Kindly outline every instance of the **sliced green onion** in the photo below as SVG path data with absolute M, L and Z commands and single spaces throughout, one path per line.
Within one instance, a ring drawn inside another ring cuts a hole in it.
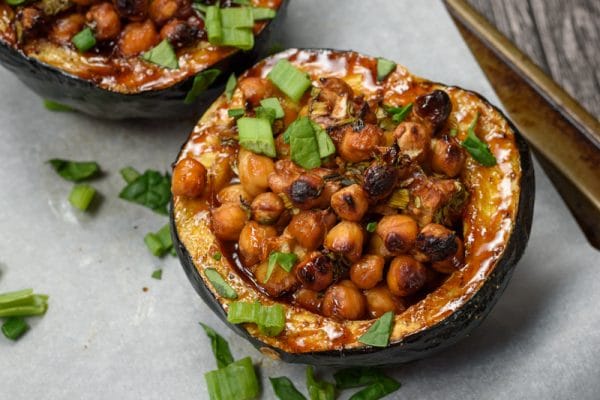
M 320 158 L 325 158 L 335 153 L 336 149 L 334 144 L 331 138 L 323 128 L 318 124 L 311 120 L 311 124 L 315 133 L 319 150 L 319 154 Z
M 69 112 L 74 111 L 72 107 L 56 102 L 46 99 L 44 101 L 44 107 L 49 110 L 51 111 L 58 112 Z
M 171 233 L 170 226 L 169 224 L 165 224 L 156 234 L 163 246 L 169 250 L 173 245 Z
M 240 5 L 250 5 L 250 0 L 232 0 L 233 3 Z
M 377 222 L 369 222 L 366 227 L 366 230 L 370 233 L 376 232 L 375 231 L 377 227 Z
M 269 257 L 268 262 L 268 267 L 264 281 L 265 283 L 269 280 L 276 265 L 278 265 L 287 272 L 290 272 L 293 267 L 298 259 L 297 255 L 293 253 L 276 252 L 272 252 Z
M 224 8 L 220 10 L 221 14 L 221 23 L 224 28 L 245 28 L 252 29 L 254 26 L 254 21 L 252 9 L 248 7 L 234 7 L 230 8 Z
M 276 112 L 275 110 L 270 108 L 266 108 L 262 106 L 260 106 L 254 109 L 256 118 L 258 118 L 266 120 L 271 124 L 273 123 L 276 117 Z
M 28 288 L 22 290 L 0 294 L 0 309 L 5 307 L 10 306 L 17 304 L 21 304 L 22 301 L 27 301 L 32 297 L 33 293 L 33 289 Z
M 239 118 L 245 115 L 245 110 L 241 108 L 237 108 L 239 109 L 229 109 L 228 112 L 228 116 L 234 118 Z
M 184 104 L 190 104 L 194 102 L 200 94 L 208 88 L 217 78 L 222 72 L 218 69 L 209 69 L 203 71 L 196 75 L 193 81 L 192 87 L 187 94 L 184 100 Z
M 219 369 L 223 368 L 229 365 L 235 361 L 232 355 L 227 341 L 220 335 L 214 330 L 210 327 L 202 323 L 200 324 L 211 341 L 212 352 L 215 357 Z
M 458 130 L 456 128 L 452 128 L 449 133 L 450 136 L 452 137 L 456 137 L 458 133 Z
M 306 73 L 297 68 L 288 61 L 284 59 L 280 59 L 275 65 L 268 75 L 268 78 L 283 92 L 295 102 L 298 102 L 306 91 L 311 85 L 311 81 Z
M 378 58 L 377 61 L 377 80 L 380 81 L 384 80 L 396 67 L 396 63 L 392 61 L 382 58 Z
M 225 93 L 228 100 L 231 100 L 232 96 L 237 84 L 237 80 L 235 75 L 233 72 L 229 77 L 226 84 L 225 89 Z
M 72 206 L 82 211 L 86 211 L 91 203 L 96 193 L 95 189 L 89 185 L 85 184 L 79 184 L 74 186 L 70 194 L 68 199 Z
M 158 269 L 154 271 L 153 272 L 151 276 L 153 279 L 160 280 L 162 279 L 162 274 L 163 270 L 162 269 Z
M 221 21 L 221 9 L 217 6 L 210 6 L 206 8 L 205 23 L 205 27 L 208 37 L 209 42 L 213 44 L 220 44 L 223 39 L 223 31 Z
M 276 152 L 275 145 L 270 122 L 264 119 L 243 117 L 237 120 L 237 124 L 239 136 L 239 145 L 257 154 L 263 154 L 270 157 L 276 157 Z
M 219 252 L 217 252 L 212 255 L 213 260 L 220 261 L 222 257 L 222 254 Z
M 132 167 L 126 167 L 122 169 L 121 168 L 120 173 L 122 177 L 127 183 L 131 183 L 137 179 L 140 175 L 140 173 Z
M 152 170 L 147 170 L 135 180 L 127 185 L 119 194 L 119 198 L 145 206 L 161 214 L 168 215 L 167 206 L 171 198 L 171 192 L 170 177 L 167 173 L 164 177 L 159 172 Z
M 306 400 L 305 396 L 297 390 L 290 379 L 286 377 L 275 377 L 273 378 L 269 377 L 274 392 L 278 399 L 283 400 Z
M 251 50 L 254 46 L 254 35 L 252 29 L 240 28 L 223 28 L 222 32 L 223 36 L 222 42 L 219 44 L 226 46 L 236 47 L 245 50 Z
M 284 133 L 284 140 L 290 144 L 291 159 L 297 164 L 307 169 L 315 168 L 321 166 L 321 160 L 318 142 L 309 117 L 301 117 L 292 123 Z
M 307 387 L 311 400 L 335 400 L 335 387 L 332 383 L 325 381 L 319 381 L 315 379 L 314 375 L 313 366 L 308 366 L 306 371 Z
M 23 4 L 28 0 L 6 0 L 6 3 L 11 6 L 18 6 Z
M 250 357 L 246 357 L 228 365 L 223 368 L 209 372 L 204 375 L 207 384 L 209 395 L 211 400 L 248 400 L 256 398 L 259 394 L 259 385 L 255 370 Z
M 48 296 L 40 294 L 29 294 L 28 296 L 17 298 L 13 298 L 13 300 L 5 302 L 0 305 L 0 317 L 20 317 L 44 314 L 46 311 L 48 306 L 47 304 Z
M 359 342 L 369 345 L 377 347 L 386 347 L 389 342 L 389 338 L 392 330 L 394 317 L 394 313 L 391 311 L 389 311 L 384 314 L 359 338 Z
M 61 159 L 52 159 L 48 161 L 56 172 L 62 177 L 67 180 L 75 182 L 78 182 L 83 180 L 92 178 L 98 175 L 100 171 L 100 167 L 98 163 L 92 161 L 86 162 L 80 162 Z
M 497 161 L 495 157 L 491 152 L 488 144 L 479 139 L 475 133 L 475 128 L 480 114 L 478 112 L 474 119 L 468 128 L 466 139 L 462 142 L 462 146 L 468 151 L 475 160 L 484 166 L 489 167 L 496 165 Z
M 251 9 L 252 11 L 253 18 L 255 21 L 271 19 L 275 18 L 277 13 L 276 10 L 270 8 L 262 7 L 254 7 Z
M 385 110 L 391 115 L 393 121 L 397 123 L 399 123 L 403 121 L 408 115 L 412 109 L 413 103 L 408 103 L 408 104 L 402 107 L 394 107 L 384 106 Z
M 178 59 L 176 54 L 173 48 L 167 39 L 165 39 L 156 46 L 143 54 L 141 57 L 144 60 L 162 67 L 170 69 L 175 69 L 179 68 Z
M 237 324 L 244 323 L 253 323 L 257 325 L 262 333 L 269 336 L 277 336 L 282 332 L 285 326 L 285 312 L 282 304 L 277 304 L 270 306 L 264 306 L 258 302 L 251 303 L 245 302 L 234 302 L 230 304 L 227 320 L 231 323 Z
M 267 98 L 260 101 L 261 106 L 265 108 L 274 110 L 275 112 L 275 118 L 277 119 L 282 118 L 286 115 L 278 99 L 273 97 L 274 98 Z
M 161 257 L 168 253 L 173 247 L 173 244 L 171 236 L 170 228 L 169 224 L 165 224 L 158 232 L 154 233 L 151 232 L 145 235 L 144 240 L 145 244 L 153 255 L 157 257 Z
M 72 42 L 75 46 L 80 52 L 85 52 L 93 48 L 96 44 L 96 39 L 92 30 L 90 27 L 86 27 L 78 33 L 72 37 Z
M 29 325 L 26 322 L 22 317 L 11 317 L 4 322 L 1 328 L 2 332 L 7 339 L 13 340 L 17 340 L 29 329 Z
M 236 299 L 238 296 L 236 292 L 225 280 L 219 273 L 216 269 L 212 268 L 206 268 L 204 271 L 205 275 L 212 285 L 218 294 L 223 297 L 229 299 Z
M 374 383 L 356 393 L 351 396 L 349 400 L 377 400 L 382 398 L 398 390 L 401 386 L 401 384 L 395 380 L 386 376 L 384 376 Z
M 207 8 L 210 6 L 196 2 L 195 2 L 192 4 L 192 8 L 204 14 L 208 13 L 207 12 Z

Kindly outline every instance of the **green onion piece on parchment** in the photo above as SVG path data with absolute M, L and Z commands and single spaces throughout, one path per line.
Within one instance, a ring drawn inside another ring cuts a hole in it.
M 283 400 L 306 400 L 306 397 L 296 389 L 291 380 L 286 377 L 283 376 L 279 377 L 269 377 L 273 390 L 278 399 Z
M 205 275 L 219 295 L 225 298 L 230 299 L 236 299 L 237 295 L 236 291 L 229 285 L 216 269 L 212 268 L 206 268 L 204 271 Z M 219 258 L 220 261 L 220 255 Z
M 211 400 L 248 400 L 256 398 L 259 394 L 259 384 L 251 357 L 246 357 L 242 359 L 231 363 L 224 367 L 204 374 L 207 385 L 209 394 Z
M 285 310 L 281 304 L 275 304 L 271 306 L 265 306 L 257 302 L 242 302 L 238 301 L 230 304 L 227 317 L 228 321 L 235 324 L 246 323 L 253 323 L 257 325 L 262 333 L 271 336 L 277 336 L 282 332 L 285 326 Z
M 234 359 L 232 355 L 227 341 L 212 328 L 202 323 L 200 324 L 211 341 L 212 352 L 216 359 L 218 368 L 223 368 L 234 362 Z

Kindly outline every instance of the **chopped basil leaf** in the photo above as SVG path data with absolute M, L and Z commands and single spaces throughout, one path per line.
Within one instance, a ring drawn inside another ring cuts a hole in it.
M 269 377 L 271 384 L 276 395 L 278 399 L 283 400 L 306 400 L 305 396 L 297 390 L 290 379 L 286 377 L 275 377 L 273 378 Z
M 467 150 L 475 160 L 486 167 L 490 167 L 496 165 L 497 161 L 495 157 L 491 152 L 488 145 L 477 137 L 474 130 L 479 117 L 479 113 L 478 112 L 473 121 L 468 128 L 467 133 L 466 139 L 462 142 L 462 146 L 467 149 Z
M 86 27 L 78 33 L 72 37 L 72 42 L 75 46 L 80 52 L 85 52 L 93 48 L 96 44 L 96 39 L 92 30 L 90 27 Z
M 236 77 L 234 73 L 232 73 L 228 79 L 225 88 L 225 93 L 228 100 L 231 100 L 232 96 L 237 84 L 237 80 Z
M 372 221 L 374 222 L 369 222 L 366 227 L 366 230 L 370 233 L 376 232 L 375 231 L 377 226 L 377 222 L 376 222 Z
M 222 72 L 218 69 L 208 69 L 203 71 L 196 75 L 193 81 L 192 87 L 187 94 L 184 100 L 184 104 L 190 104 L 194 102 L 202 92 L 206 90 L 217 78 Z
M 314 378 L 314 372 L 312 366 L 308 366 L 306 371 L 307 387 L 311 400 L 335 400 L 335 387 L 332 383 L 325 381 L 319 381 Z
M 293 267 L 298 259 L 297 255 L 293 253 L 276 252 L 272 252 L 269 257 L 268 263 L 268 267 L 264 282 L 268 281 L 276 265 L 278 265 L 287 272 L 290 272 Z
M 269 157 L 276 157 L 276 150 L 270 122 L 267 120 L 260 118 L 253 118 L 243 117 L 237 120 L 237 124 L 239 136 L 239 145 L 257 154 L 263 154 Z
M 152 170 L 147 170 L 135 180 L 127 185 L 118 196 L 122 199 L 136 203 L 147 207 L 158 213 L 168 215 L 167 206 L 171 198 L 170 181 L 170 177 L 167 173 L 164 177 L 159 172 Z
M 85 184 L 79 184 L 74 186 L 70 194 L 68 199 L 72 206 L 82 211 L 86 211 L 90 205 L 96 193 L 95 189 L 89 185 Z
M 392 119 L 395 123 L 399 123 L 403 121 L 408 115 L 412 109 L 413 103 L 408 103 L 408 104 L 402 107 L 394 107 L 384 106 L 384 107 L 387 112 L 387 113 L 391 115 Z
M 19 339 L 29 328 L 29 326 L 26 322 L 22 317 L 11 317 L 6 320 L 3 324 L 1 328 L 2 332 L 6 338 L 15 341 Z
M 277 98 L 273 97 L 271 98 L 267 98 L 260 101 L 261 106 L 265 108 L 274 110 L 275 115 L 275 119 L 283 118 L 285 115 L 285 113 L 282 107 L 280 102 Z
M 154 271 L 153 272 L 151 276 L 153 279 L 160 280 L 162 279 L 162 269 L 158 269 Z
M 173 48 L 167 39 L 165 39 L 153 48 L 144 53 L 141 57 L 144 60 L 162 67 L 170 69 L 175 69 L 179 68 L 178 59 L 176 54 Z
M 319 149 L 319 154 L 320 158 L 325 158 L 335 153 L 336 149 L 334 144 L 331 138 L 323 128 L 318 124 L 311 120 L 311 124 L 315 133 Z
M 233 362 L 225 367 L 217 370 L 211 371 L 205 374 L 205 379 L 207 384 L 209 395 L 211 400 L 248 400 L 256 398 L 259 394 L 259 385 L 255 370 L 250 357 L 247 357 L 240 360 Z
M 308 75 L 303 71 L 297 68 L 287 60 L 281 58 L 275 65 L 272 70 L 268 73 L 267 77 L 283 92 L 295 102 L 298 102 L 306 91 L 311 85 L 311 81 Z
M 245 110 L 241 108 L 237 109 L 229 109 L 228 112 L 228 116 L 234 118 L 239 118 L 245 115 Z
M 69 112 L 74 111 L 72 107 L 56 102 L 46 99 L 44 101 L 44 107 L 49 110 L 51 111 L 60 112 Z
M 386 376 L 384 376 L 364 389 L 363 389 L 351 396 L 349 400 L 377 400 L 382 398 L 394 392 L 400 388 L 401 384 L 395 380 Z
M 59 159 L 52 159 L 48 161 L 56 172 L 63 178 L 70 181 L 77 182 L 92 178 L 98 175 L 100 171 L 100 167 L 98 163 L 92 161 L 86 162 L 82 162 Z
M 377 80 L 380 81 L 384 80 L 396 67 L 396 63 L 392 61 L 382 58 L 378 58 L 377 61 Z
M 390 336 L 393 324 L 394 314 L 392 311 L 388 311 L 379 318 L 368 330 L 368 331 L 359 338 L 359 342 L 369 345 L 377 347 L 386 347 L 389 342 L 389 336 Z
M 257 302 L 252 303 L 237 301 L 230 304 L 227 318 L 230 323 L 238 324 L 241 323 L 252 323 L 256 324 L 262 333 L 269 336 L 277 336 L 282 332 L 285 326 L 285 310 L 281 304 L 275 304 L 271 306 L 265 306 Z
M 121 168 L 120 173 L 123 179 L 128 183 L 130 183 L 136 180 L 140 175 L 140 173 L 132 167 L 126 167 L 122 169 Z
M 232 355 L 227 341 L 212 328 L 202 323 L 200 324 L 211 341 L 212 351 L 215 357 L 219 369 L 223 368 L 234 362 L 234 359 Z
M 236 299 L 238 296 L 234 289 L 229 285 L 216 269 L 212 268 L 206 268 L 204 271 L 205 275 L 212 285 L 217 293 L 221 296 L 228 299 Z
M 340 390 L 358 387 L 366 386 L 376 382 L 386 376 L 379 369 L 370 367 L 353 367 L 340 370 L 333 374 L 336 383 L 336 387 Z
M 284 140 L 290 144 L 291 159 L 297 164 L 307 169 L 315 168 L 321 166 L 321 160 L 318 142 L 309 117 L 301 117 L 292 123 L 284 133 Z

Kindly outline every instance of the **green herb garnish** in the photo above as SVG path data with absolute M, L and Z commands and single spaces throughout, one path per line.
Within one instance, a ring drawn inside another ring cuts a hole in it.
M 73 161 L 61 159 L 50 159 L 48 162 L 61 177 L 69 181 L 78 182 L 95 177 L 100 173 L 100 167 L 98 163 L 92 161 L 84 162 Z
M 370 233 L 371 233 L 375 232 L 378 223 L 374 221 L 373 222 L 369 222 L 366 226 L 366 230 Z
M 200 324 L 211 341 L 212 352 L 215 357 L 219 369 L 223 368 L 234 362 L 234 359 L 232 355 L 227 341 L 212 328 L 202 323 Z
M 229 109 L 228 112 L 228 116 L 234 118 L 239 118 L 245 115 L 245 110 L 241 108 L 237 108 L 239 109 Z
M 315 133 L 315 137 L 316 137 L 319 150 L 319 155 L 321 159 L 325 158 L 335 153 L 336 149 L 334 144 L 331 138 L 327 132 L 318 124 L 311 120 L 311 125 Z
M 122 177 L 126 182 L 127 183 L 131 183 L 137 179 L 140 175 L 140 173 L 132 167 L 126 167 L 122 169 L 121 168 L 120 173 Z
M 45 99 L 44 102 L 44 107 L 49 110 L 51 111 L 58 112 L 69 112 L 74 111 L 73 108 L 67 105 L 62 104 L 51 100 Z
M 179 68 L 178 59 L 176 54 L 173 48 L 167 39 L 165 39 L 153 48 L 144 53 L 141 57 L 144 60 L 162 67 L 170 69 L 175 69 Z
M 356 367 L 340 370 L 334 374 L 337 389 L 346 389 L 366 386 L 368 387 L 354 394 L 350 399 L 357 400 L 377 400 L 395 391 L 401 387 L 400 383 L 382 373 L 379 369 L 370 367 Z
M 252 11 L 253 19 L 256 21 L 262 20 L 271 19 L 275 18 L 277 14 L 276 10 L 270 8 L 262 7 L 253 7 L 251 11 Z
M 286 377 L 275 377 L 273 378 L 269 377 L 274 392 L 278 399 L 283 400 L 306 400 L 305 396 L 297 390 L 290 379 Z
M 275 119 L 283 118 L 285 115 L 285 113 L 282 107 L 280 102 L 277 98 L 273 97 L 271 98 L 267 98 L 260 101 L 261 106 L 267 109 L 271 109 L 275 111 L 274 112 Z
M 474 119 L 468 128 L 466 139 L 462 142 L 462 146 L 468 151 L 475 160 L 486 167 L 490 167 L 496 165 L 497 161 L 495 157 L 491 152 L 488 144 L 480 140 L 475 133 L 475 127 L 479 117 L 479 113 L 477 113 Z
M 396 67 L 396 63 L 392 61 L 382 58 L 378 58 L 377 61 L 377 80 L 380 81 L 384 80 Z
M 152 254 L 157 257 L 161 257 L 170 252 L 173 247 L 169 223 L 167 224 L 155 233 L 151 232 L 145 235 L 144 240 L 146 245 Z
M 311 121 L 308 117 L 301 117 L 292 123 L 284 133 L 284 140 L 290 144 L 291 159 L 297 164 L 307 169 L 315 168 L 321 166 L 321 160 L 318 142 Z
M 389 338 L 393 325 L 394 313 L 391 311 L 389 311 L 384 314 L 369 328 L 367 332 L 362 335 L 359 339 L 361 343 L 377 347 L 386 347 L 389 342 Z
M 293 267 L 298 259 L 297 255 L 293 253 L 276 252 L 272 252 L 269 257 L 268 262 L 268 267 L 265 278 L 263 282 L 267 282 L 272 274 L 273 271 L 276 265 L 278 265 L 287 272 L 290 272 Z
M 151 276 L 153 279 L 160 280 L 162 279 L 162 274 L 163 270 L 162 269 L 158 269 L 154 271 L 153 272 Z
M 220 261 L 222 257 L 222 253 L 218 252 L 215 252 L 212 256 L 213 259 L 217 261 Z
M 307 387 L 311 400 L 335 400 L 335 385 L 329 382 L 325 381 L 319 381 L 315 379 L 314 375 L 313 366 L 308 366 L 306 371 Z
M 255 117 L 261 119 L 267 120 L 271 126 L 276 118 L 276 112 L 275 110 L 270 108 L 266 108 L 262 106 L 260 106 L 255 108 Z
M 231 363 L 223 368 L 209 372 L 204 375 L 207 384 L 209 395 L 211 400 L 248 400 L 256 398 L 259 394 L 259 385 L 255 370 L 250 356 L 239 360 Z
M 402 107 L 394 107 L 384 106 L 385 109 L 388 114 L 390 114 L 393 122 L 398 123 L 402 122 L 408 115 L 412 109 L 413 105 L 413 103 L 408 103 L 408 104 Z
M 283 92 L 295 102 L 298 102 L 306 91 L 311 85 L 311 81 L 308 75 L 304 72 L 297 68 L 288 61 L 284 59 L 280 59 L 275 65 L 272 70 L 268 73 L 267 77 Z
M 236 299 L 238 296 L 236 292 L 225 280 L 219 273 L 216 269 L 212 268 L 204 268 L 205 275 L 212 285 L 218 294 L 223 297 L 229 299 Z
M 256 324 L 262 333 L 269 336 L 277 336 L 282 332 L 285 326 L 285 310 L 281 304 L 277 304 L 270 306 L 265 306 L 257 302 L 252 303 L 236 301 L 230 304 L 227 318 L 230 323 L 238 324 L 243 323 L 252 323 Z
M 90 27 L 86 27 L 78 33 L 72 37 L 72 42 L 75 46 L 80 52 L 85 52 L 93 48 L 96 44 L 96 39 L 92 30 Z
M 199 95 L 209 87 L 217 78 L 222 72 L 218 69 L 208 69 L 201 72 L 195 76 L 193 81 L 192 88 L 188 92 L 184 100 L 184 104 L 191 104 L 197 99 Z
M 74 186 L 70 194 L 68 199 L 72 206 L 82 211 L 86 211 L 90 205 L 96 193 L 95 189 L 89 185 L 85 184 L 79 184 Z
M 395 380 L 386 376 L 384 376 L 364 389 L 361 390 L 351 396 L 349 400 L 377 400 L 382 398 L 398 390 L 401 386 L 401 384 Z
M 171 198 L 170 177 L 167 173 L 164 177 L 159 172 L 152 170 L 147 170 L 135 180 L 130 183 L 123 189 L 119 195 L 120 198 L 129 201 L 145 206 L 161 214 L 168 215 L 167 206 Z
M 226 84 L 225 89 L 225 93 L 228 100 L 231 100 L 232 96 L 237 84 L 237 80 L 235 75 L 233 72 L 229 77 Z
M 6 320 L 3 324 L 1 328 L 2 332 L 6 338 L 15 341 L 19 339 L 29 328 L 29 326 L 26 322 L 23 317 L 11 317 Z
M 276 149 L 270 122 L 267 120 L 260 118 L 253 118 L 243 117 L 237 120 L 237 124 L 239 136 L 239 145 L 257 154 L 263 154 L 269 157 L 276 157 Z

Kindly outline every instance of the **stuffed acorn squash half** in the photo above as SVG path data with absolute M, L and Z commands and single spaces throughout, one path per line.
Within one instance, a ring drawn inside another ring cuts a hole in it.
M 424 80 L 388 60 L 372 58 L 352 52 L 292 49 L 263 60 L 239 77 L 235 89 L 221 96 L 206 112 L 183 147 L 174 166 L 172 228 L 178 254 L 195 289 L 223 320 L 267 355 L 291 362 L 332 365 L 376 365 L 406 362 L 426 356 L 465 337 L 487 315 L 503 291 L 528 241 L 534 201 L 534 176 L 528 148 L 512 124 L 495 107 L 473 92 Z
M 114 119 L 131 118 L 177 118 L 196 114 L 216 98 L 230 75 L 241 72 L 266 55 L 271 47 L 270 38 L 281 22 L 281 17 L 287 4 L 287 0 L 253 0 L 246 2 L 199 0 L 0 0 L 0 61 L 30 88 L 45 98 L 98 117 Z

